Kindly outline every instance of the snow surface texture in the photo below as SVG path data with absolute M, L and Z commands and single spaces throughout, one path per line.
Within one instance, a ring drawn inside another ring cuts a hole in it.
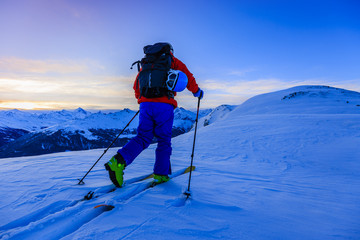
M 92 200 L 80 201 L 91 189 L 101 191 L 112 186 L 102 165 L 118 150 L 113 148 L 85 179 L 86 185 L 77 185 L 77 178 L 81 178 L 103 151 L 97 150 L 61 153 L 29 157 L 1 159 L 0 164 L 0 204 L 0 239 L 295 239 L 360 239 L 360 106 L 360 94 L 340 89 L 309 86 L 304 86 L 254 97 L 209 126 L 199 128 L 196 143 L 194 162 L 197 168 L 193 173 L 191 185 L 192 199 L 185 201 L 183 195 L 188 183 L 188 175 L 181 175 L 161 185 L 141 192 L 144 182 L 130 184 L 114 192 L 104 194 Z M 173 139 L 172 163 L 174 172 L 189 165 L 193 138 L 193 131 Z M 151 145 L 125 170 L 125 180 L 152 172 L 155 145 Z M 92 208 L 101 203 L 113 204 L 115 208 L 111 210 L 104 207 Z

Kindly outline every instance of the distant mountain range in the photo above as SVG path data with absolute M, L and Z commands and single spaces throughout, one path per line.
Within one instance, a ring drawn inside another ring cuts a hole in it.
M 58 152 L 91 149 L 107 147 L 116 137 L 136 113 L 136 111 L 125 109 L 117 111 L 97 112 L 89 111 L 79 108 L 75 110 L 47 111 L 34 111 L 6 110 L 0 111 L 0 158 L 14 157 L 35 155 Z M 173 137 L 190 131 L 195 121 L 196 116 L 196 112 L 190 111 L 183 108 L 176 108 L 174 114 L 174 123 L 172 131 Z M 223 105 L 213 109 L 200 110 L 199 115 L 201 126 L 208 125 L 217 119 L 222 117 L 234 108 L 235 106 Z M 135 136 L 139 120 L 137 116 L 130 124 L 113 146 L 122 146 Z

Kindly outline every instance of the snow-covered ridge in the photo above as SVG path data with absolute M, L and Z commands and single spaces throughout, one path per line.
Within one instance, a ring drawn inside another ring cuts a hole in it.
M 219 106 L 214 109 L 204 117 L 200 118 L 199 123 L 199 127 L 204 127 L 209 125 L 213 123 L 221 120 L 225 118 L 229 112 L 231 112 L 237 106 L 226 105 L 223 105 Z
M 343 89 L 325 86 L 299 86 L 288 89 L 256 96 L 248 100 L 238 107 L 235 111 L 244 114 L 360 114 L 360 93 Z
M 113 128 L 122 124 L 122 122 L 126 120 L 126 116 L 130 114 L 134 114 L 137 112 L 126 109 L 109 113 L 105 113 L 100 111 L 93 113 L 80 108 L 79 108 L 75 110 L 47 111 L 21 111 L 16 109 L 7 111 L 0 111 L 0 127 L 16 128 L 34 132 L 35 131 L 39 131 L 50 128 L 62 129 L 68 125 L 72 125 L 72 127 L 77 129 L 88 128 L 98 128 L 100 124 L 103 129 Z M 76 126 L 73 125 L 74 121 L 77 122 Z

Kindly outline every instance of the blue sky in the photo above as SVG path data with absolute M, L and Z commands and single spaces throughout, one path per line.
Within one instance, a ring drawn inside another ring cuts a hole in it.
M 304 84 L 319 84 L 345 88 L 360 91 L 360 1 L 321 1 L 192 1 L 188 0 L 180 1 L 139 1 L 52 0 L 0 0 L 0 108 L 74 108 L 78 107 L 99 109 L 130 108 L 134 109 L 138 108 L 132 88 L 136 70 L 130 70 L 131 63 L 143 57 L 142 46 L 160 41 L 172 42 L 176 56 L 184 62 L 197 79 L 199 85 L 206 92 L 201 107 L 213 107 L 223 104 L 239 104 L 250 97 L 258 94 Z M 196 108 L 196 101 L 190 92 L 181 92 L 178 97 L 179 107 Z

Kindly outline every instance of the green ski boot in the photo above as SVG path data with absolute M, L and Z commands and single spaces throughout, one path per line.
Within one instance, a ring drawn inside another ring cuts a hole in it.
M 110 179 L 116 187 L 122 187 L 123 183 L 123 178 L 124 170 L 126 166 L 126 163 L 123 157 L 118 153 L 116 155 L 111 158 L 109 162 L 104 164 L 107 171 L 108 171 Z
M 165 175 L 160 175 L 154 174 L 154 181 L 157 185 L 158 184 L 169 181 L 170 180 L 169 176 Z

